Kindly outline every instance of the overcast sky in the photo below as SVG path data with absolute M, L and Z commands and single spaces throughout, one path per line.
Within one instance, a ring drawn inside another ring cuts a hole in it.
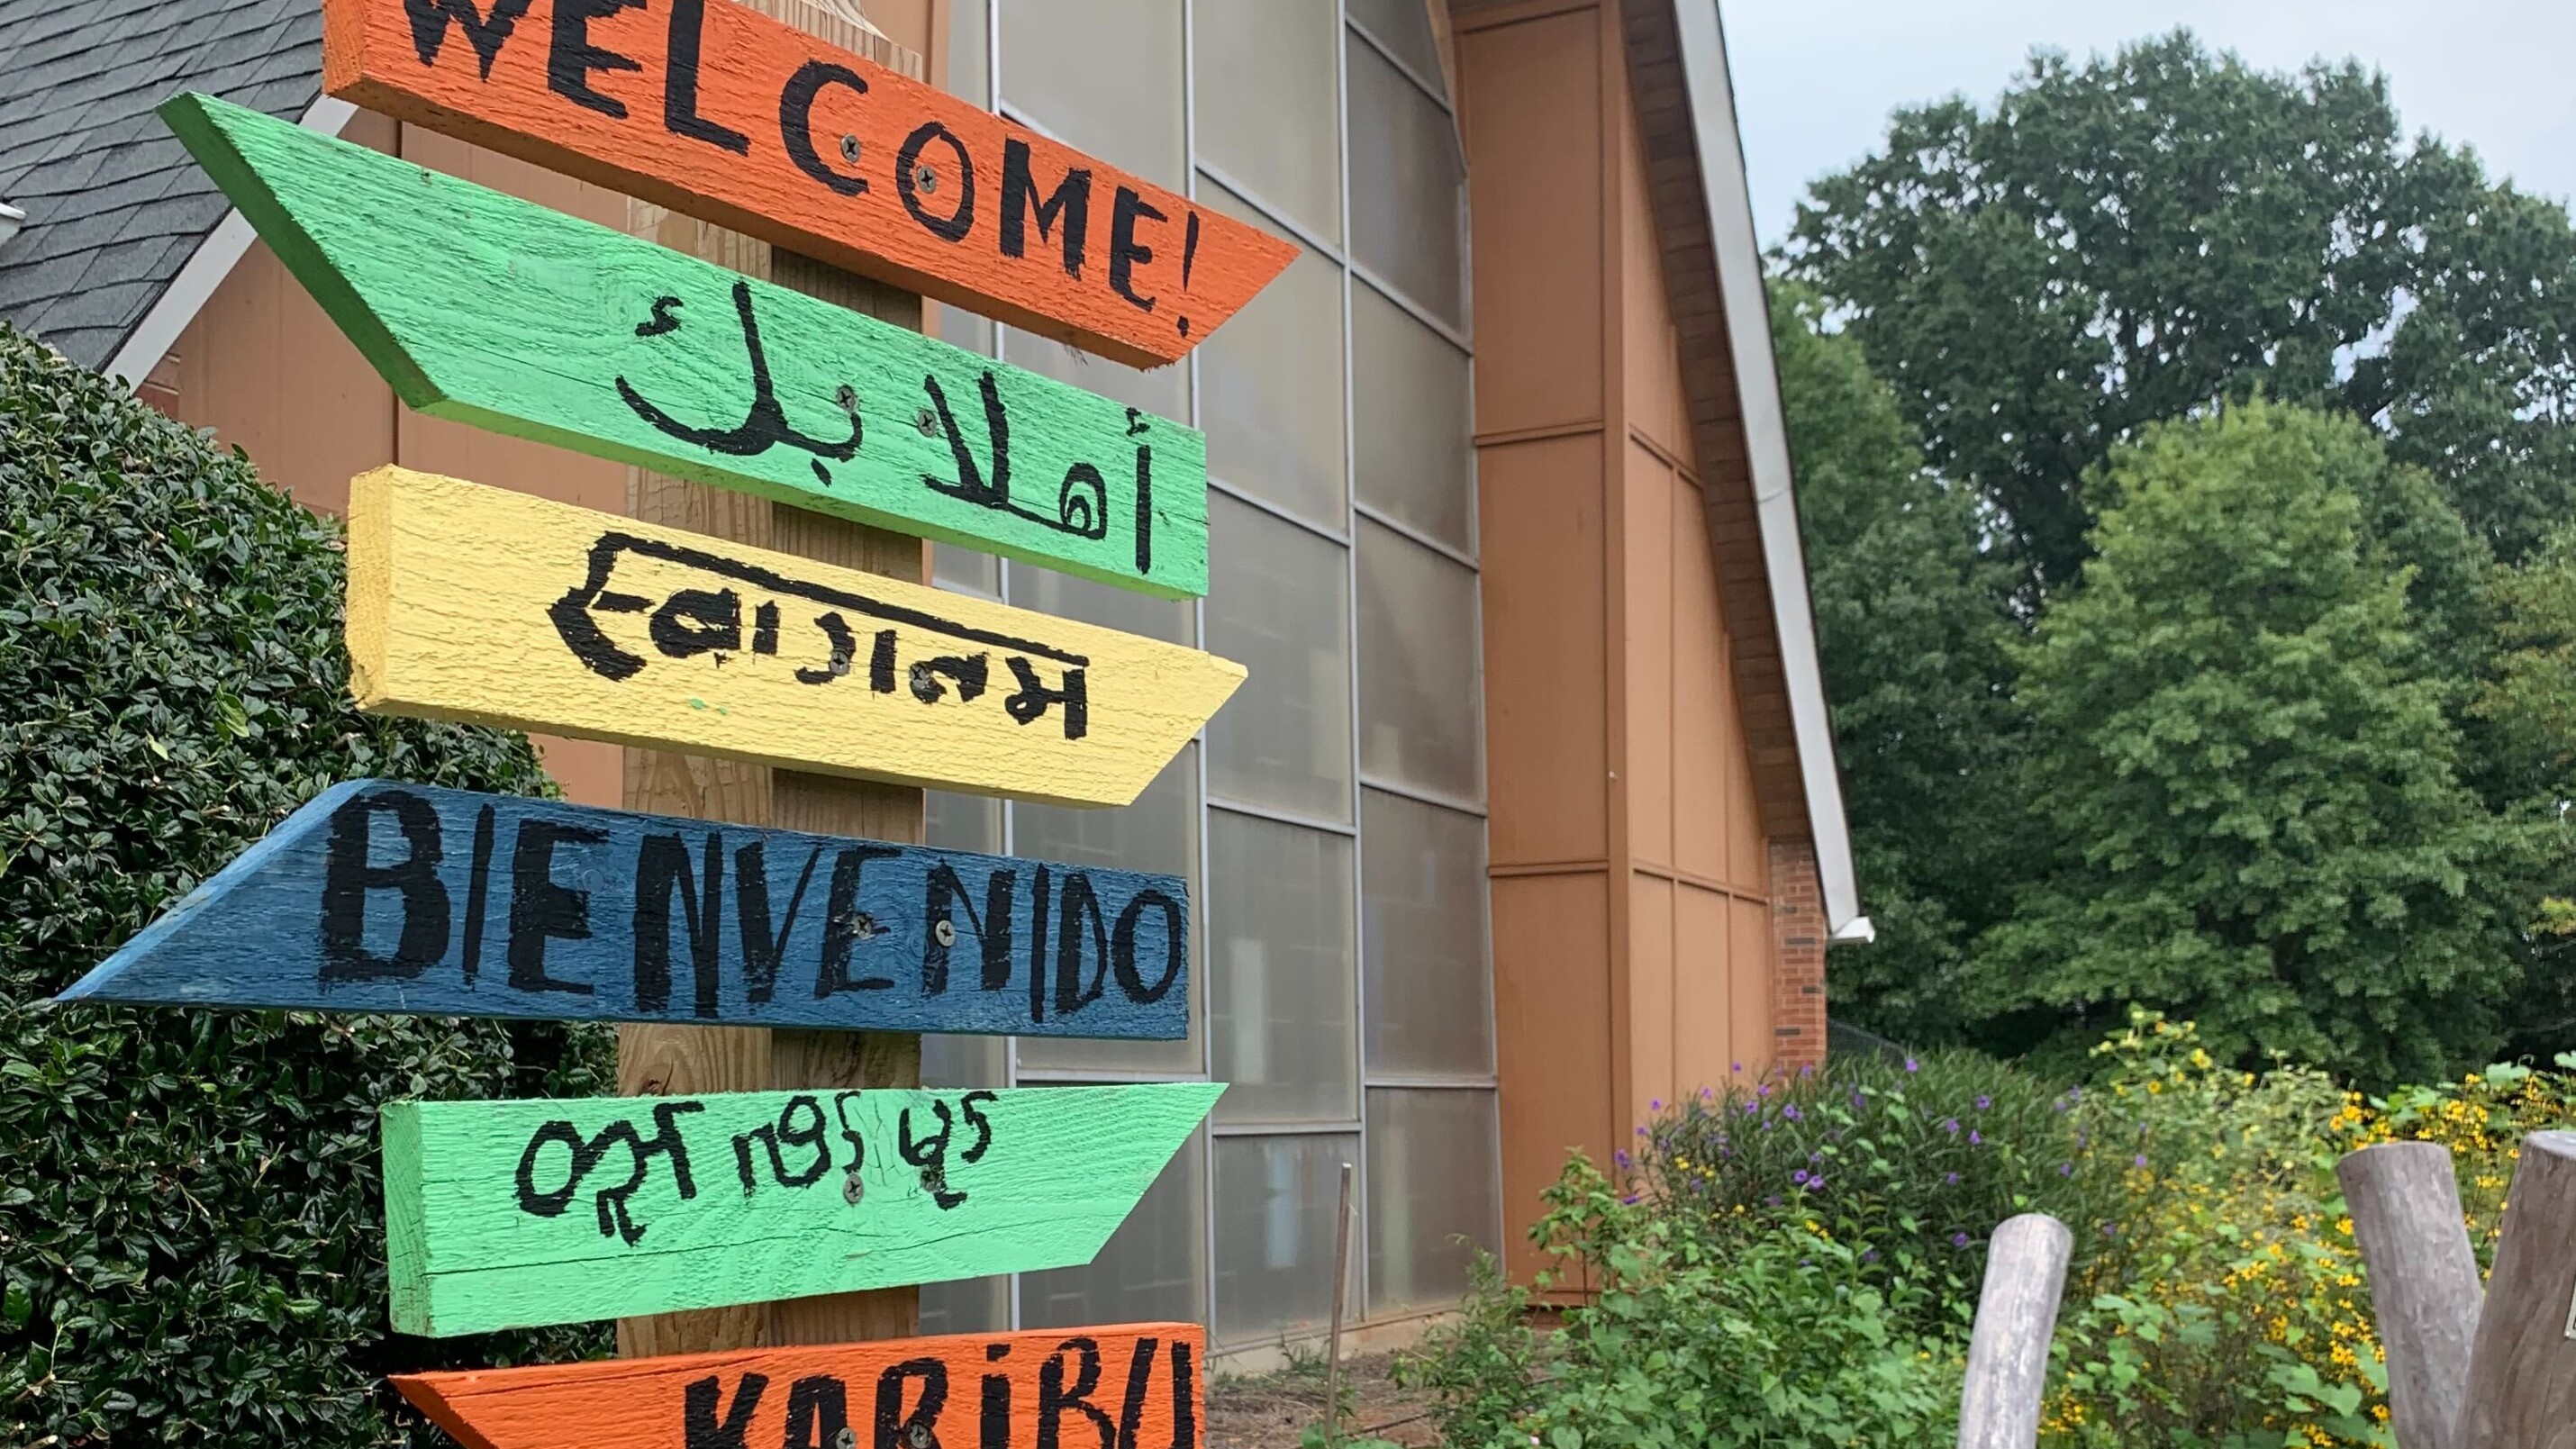
M 1758 226 L 1766 246 L 1782 235 L 1809 180 L 1846 165 L 1881 144 L 1890 109 L 1960 91 L 1984 105 L 2022 68 L 2031 47 L 2049 46 L 2079 57 L 2185 24 L 2215 48 L 2233 49 L 2262 69 L 2291 69 L 2316 56 L 2356 58 L 2385 72 L 2404 127 L 2472 145 L 2492 173 L 2510 174 L 2522 188 L 2565 200 L 2576 191 L 2576 0 L 1721 0 Z

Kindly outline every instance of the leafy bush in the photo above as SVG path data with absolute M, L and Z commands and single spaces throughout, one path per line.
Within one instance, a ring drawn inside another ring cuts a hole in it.
M 1827 1071 L 1704 1091 L 1641 1129 L 1638 1168 L 1661 1210 L 1721 1244 L 1814 1220 L 1855 1252 L 1860 1272 L 1894 1297 L 1921 1305 L 1920 1332 L 1948 1332 L 1956 1303 L 1972 1301 L 1981 1281 L 1987 1240 L 1996 1224 L 2021 1211 L 2047 1211 L 2072 1224 L 2102 1220 L 2120 1190 L 2119 1174 L 2089 1150 L 2082 1088 L 2065 1089 L 1973 1053 L 1949 1052 L 1920 1057 L 1838 1057 Z
M 361 716 L 349 705 L 339 631 L 340 531 L 262 483 L 251 466 L 24 337 L 0 327 L 0 699 L 0 1057 L 0 1440 L 22 1445 L 293 1443 L 307 1449 L 400 1441 L 407 1425 L 377 1385 L 397 1368 L 579 1356 L 603 1345 L 593 1330 L 431 1343 L 388 1335 L 374 1124 L 385 1099 L 597 1091 L 606 1059 L 603 1035 L 537 1025 L 52 1007 L 48 999 L 282 817 L 330 784 L 362 774 L 525 794 L 549 789 L 525 739 L 492 731 Z

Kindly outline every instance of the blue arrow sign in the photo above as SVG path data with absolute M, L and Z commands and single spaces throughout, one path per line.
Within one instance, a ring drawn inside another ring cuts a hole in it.
M 166 913 L 58 999 L 211 1007 L 1179 1040 L 1187 1033 L 1188 899 L 1181 879 L 360 779 L 325 791 Z

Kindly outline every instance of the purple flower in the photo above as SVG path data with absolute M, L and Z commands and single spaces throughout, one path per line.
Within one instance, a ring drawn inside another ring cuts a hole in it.
M 1775 1207 L 1781 1205 L 1781 1197 L 1776 1194 L 1766 1195 L 1765 1201 L 1767 1205 Z
M 1981 1134 L 1973 1130 L 1968 1133 L 1968 1141 L 1970 1146 L 1977 1146 L 1982 1144 Z
M 1981 1093 L 1975 1100 L 1974 1106 L 1979 1112 L 1991 1108 L 1991 1097 Z
M 1961 1181 L 1961 1175 L 1955 1171 L 1946 1173 L 1944 1181 L 1945 1185 L 1955 1186 Z
M 1623 1196 L 1621 1200 L 1624 1205 L 1634 1206 L 1641 1200 L 1640 1195 L 1631 1193 Z
M 1615 1152 L 1615 1159 L 1618 1167 L 1624 1170 L 1631 1166 L 1630 1154 L 1623 1149 Z
M 1741 1073 L 1743 1070 L 1743 1065 L 1739 1060 L 1731 1064 L 1733 1073 Z
M 1713 1100 L 1713 1090 L 1708 1087 L 1703 1087 L 1700 1091 L 1700 1097 L 1704 1100 Z
M 1909 1055 L 1904 1062 L 1904 1070 L 1910 1074 L 1919 1071 L 1919 1063 L 1916 1058 Z
M 1821 1189 L 1825 1183 L 1824 1177 L 1820 1172 L 1811 1176 L 1807 1185 L 1812 1189 Z
M 1663 1110 L 1664 1103 L 1659 1097 L 1650 1101 L 1650 1111 L 1659 1112 Z
M 1874 1247 L 1863 1251 L 1859 1258 L 1860 1262 L 1874 1262 L 1878 1256 Z
M 2143 1169 L 2148 1166 L 2148 1158 L 2143 1154 L 2137 1154 L 2133 1160 L 2133 1166 L 2137 1168 Z
M 1955 1248 L 1966 1249 L 1970 1244 L 1970 1237 L 1964 1232 L 1957 1232 L 1952 1239 L 1952 1244 Z
M 2081 1090 L 2080 1085 L 2069 1089 L 2068 1096 L 2071 1100 L 2080 1100 L 2081 1096 Z
M 1810 1175 L 1806 1169 L 1800 1169 L 1793 1173 L 1792 1180 L 1793 1184 L 1803 1186 L 1807 1183 Z
M 1942 1124 L 1942 1130 L 1954 1136 L 1960 1131 L 1960 1125 L 1956 1118 L 1948 1118 Z
M 1802 1120 L 1803 1114 L 1796 1104 L 1792 1103 L 1785 1106 L 1782 1114 L 1786 1120 L 1794 1122 Z
M 2072 1163 L 2061 1163 L 2059 1170 L 2060 1177 L 2071 1177 L 2072 1171 Z
M 1814 1063 L 1810 1062 L 1802 1065 L 1800 1072 L 1800 1077 L 1811 1077 L 1814 1073 Z
M 1636 1135 L 1640 1136 L 1644 1136 L 1648 1135 L 1648 1129 L 1641 1125 L 1635 1129 Z

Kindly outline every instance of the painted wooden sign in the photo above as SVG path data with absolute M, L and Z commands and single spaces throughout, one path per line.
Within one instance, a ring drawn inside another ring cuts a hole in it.
M 57 999 L 181 1006 L 1153 1039 L 1182 1039 L 1188 1028 L 1188 901 L 1179 878 L 797 833 L 363 779 L 336 786 L 308 803 Z
M 324 85 L 333 95 L 729 227 L 793 250 L 1142 367 L 1174 361 L 1225 321 L 1296 256 L 1296 246 L 727 0 L 324 0 Z
M 353 691 L 364 708 L 713 753 L 798 768 L 1075 805 L 1128 804 L 1243 680 L 1243 666 L 1188 648 L 431 474 L 383 467 L 351 481 L 347 624 Z
M 962 1335 L 804 1347 L 778 1347 L 655 1358 L 393 1376 L 395 1388 L 467 1449 L 766 1449 L 851 1442 L 875 1449 L 1085 1449 L 1196 1449 L 1202 1443 L 1204 1331 L 1195 1324 L 1154 1323 L 986 1335 Z
M 385 1194 L 393 1325 L 403 1332 L 438 1336 L 728 1305 L 1081 1264 L 1095 1255 L 1224 1089 L 1215 1083 L 972 1091 L 828 1090 L 647 1098 L 389 1104 L 383 1111 Z
M 1200 596 L 1207 586 L 1205 438 L 1195 430 L 865 316 L 509 196 L 205 96 L 183 93 L 159 111 L 276 253 L 411 408 L 444 417 L 1168 597 Z

